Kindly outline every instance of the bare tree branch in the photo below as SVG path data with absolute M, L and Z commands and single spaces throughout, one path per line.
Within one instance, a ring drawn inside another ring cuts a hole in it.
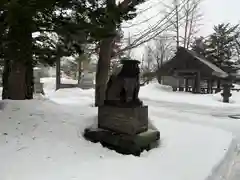
M 141 32 L 138 34 L 143 34 L 141 36 L 136 39 L 129 45 L 120 50 L 119 53 L 125 51 L 129 49 L 135 48 L 153 39 L 158 36 L 162 33 L 169 30 L 174 26 L 173 19 L 175 17 L 176 13 L 176 9 L 174 7 L 172 10 L 150 28 L 151 29 L 146 30 L 142 33 Z M 189 0 L 183 0 L 180 5 L 178 11 L 182 11 L 184 8 L 184 7 Z M 180 23 L 184 18 L 184 16 L 178 18 Z M 192 12 L 194 8 L 192 6 L 190 9 L 189 7 L 189 12 Z

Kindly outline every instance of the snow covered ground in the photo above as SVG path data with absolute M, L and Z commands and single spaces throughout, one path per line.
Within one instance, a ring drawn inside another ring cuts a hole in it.
M 240 105 L 240 93 L 235 91 L 231 92 L 232 93 L 232 97 L 230 97 L 230 103 L 222 103 L 222 99 L 221 92 L 216 94 L 195 94 L 183 92 L 173 92 L 171 87 L 169 86 L 165 86 L 155 83 L 154 83 L 143 87 L 140 92 L 140 95 L 142 99 L 148 100 L 162 102 L 160 101 L 175 103 L 181 103 L 193 105 L 199 105 L 213 107 L 222 107 L 224 108 L 228 106 L 229 107 L 239 107 Z M 151 95 L 149 95 L 149 90 L 151 93 Z
M 161 132 L 161 143 L 160 147 L 144 153 L 139 157 L 121 155 L 102 147 L 100 144 L 94 144 L 84 140 L 82 134 L 85 128 L 92 124 L 96 123 L 97 109 L 92 107 L 94 98 L 94 90 L 82 90 L 78 88 L 68 89 L 62 89 L 56 92 L 54 91 L 55 79 L 43 78 L 46 97 L 39 96 L 35 100 L 27 101 L 3 101 L 5 107 L 0 113 L 0 160 L 0 180 L 7 180 L 86 180 L 118 180 L 153 179 L 176 180 L 212 180 L 224 178 L 234 180 L 234 168 L 238 171 L 238 166 L 230 166 L 234 163 L 233 158 L 238 159 L 236 145 L 240 136 L 240 121 L 228 118 L 228 114 L 236 114 L 240 106 L 240 102 L 237 98 L 238 94 L 233 95 L 233 100 L 231 104 L 224 104 L 220 102 L 220 95 L 193 95 L 189 93 L 172 93 L 167 87 L 154 84 L 141 88 L 140 96 L 149 107 L 150 118 L 154 124 Z M 63 79 L 68 82 L 72 80 Z

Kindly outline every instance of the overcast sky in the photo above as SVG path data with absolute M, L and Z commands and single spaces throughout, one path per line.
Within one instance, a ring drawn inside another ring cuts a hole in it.
M 203 19 L 201 22 L 202 25 L 199 27 L 200 31 L 199 30 L 198 36 L 206 36 L 212 32 L 213 26 L 222 23 L 228 23 L 236 24 L 240 22 L 240 0 L 203 0 L 200 9 L 203 15 Z M 139 34 L 152 27 L 163 16 L 165 9 L 163 3 L 170 5 L 172 0 L 149 0 L 138 8 L 141 13 L 132 21 L 123 24 L 123 29 L 125 33 L 126 38 L 130 32 L 133 37 L 139 36 Z M 143 51 L 143 48 L 139 48 L 136 50 L 139 55 L 139 51 Z M 139 58 L 139 56 L 136 57 Z
M 229 22 L 235 24 L 239 23 L 240 21 L 240 0 L 204 0 L 203 4 L 202 5 L 202 10 L 204 15 L 203 24 L 205 24 L 205 26 L 201 27 L 201 30 L 204 35 L 207 34 L 212 31 L 212 26 L 223 22 Z

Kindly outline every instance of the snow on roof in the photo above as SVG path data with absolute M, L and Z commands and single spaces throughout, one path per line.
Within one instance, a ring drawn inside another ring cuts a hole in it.
M 224 78 L 228 76 L 228 73 L 227 73 L 212 63 L 201 57 L 195 52 L 191 50 L 186 50 L 188 49 L 182 48 L 184 49 L 188 52 L 198 60 L 210 68 L 215 72 L 211 73 L 216 76 Z

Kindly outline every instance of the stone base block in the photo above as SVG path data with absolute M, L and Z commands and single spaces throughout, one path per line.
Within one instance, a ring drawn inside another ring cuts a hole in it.
M 100 142 L 103 146 L 116 151 L 117 152 L 123 154 L 131 154 L 136 156 L 140 156 L 141 152 L 145 150 L 150 150 L 154 148 L 158 147 L 159 143 L 160 136 L 160 132 L 155 129 L 148 129 L 147 131 L 140 133 L 136 135 L 131 135 L 121 134 L 106 130 L 98 128 L 87 128 L 89 129 L 85 129 L 84 136 L 86 139 L 90 141 L 95 143 Z
M 148 108 L 147 106 L 127 108 L 122 107 L 106 106 L 102 106 L 98 108 L 98 126 L 99 128 L 108 130 L 124 134 L 133 135 L 146 131 L 147 131 L 148 127 Z

